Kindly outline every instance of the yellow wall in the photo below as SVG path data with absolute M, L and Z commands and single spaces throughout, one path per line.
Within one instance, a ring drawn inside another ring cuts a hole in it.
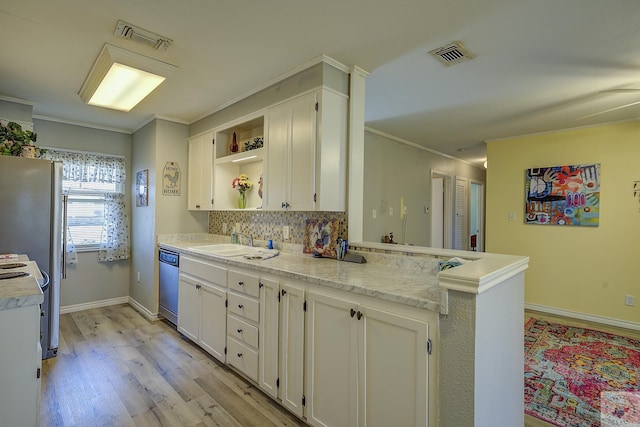
M 636 323 L 640 323 L 640 198 L 633 198 L 633 183 L 640 179 L 640 122 L 630 122 L 488 142 L 486 251 L 530 256 L 530 267 L 526 274 L 525 303 Z M 600 198 L 600 227 L 524 225 L 525 172 L 527 168 L 589 163 L 601 163 Z M 625 306 L 626 294 L 636 295 L 636 307 Z M 509 221 L 509 212 L 515 212 L 515 221 Z

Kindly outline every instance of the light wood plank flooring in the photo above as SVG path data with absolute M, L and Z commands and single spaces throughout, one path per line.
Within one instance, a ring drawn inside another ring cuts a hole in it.
M 62 315 L 60 347 L 57 357 L 43 361 L 41 416 L 41 426 L 199 426 L 301 426 L 305 425 L 231 370 L 179 335 L 174 329 L 164 322 L 149 322 L 128 305 L 119 305 Z M 525 320 L 533 317 L 554 322 L 590 328 L 639 339 L 640 332 L 531 311 L 526 311 Z M 553 427 L 539 419 L 525 415 L 525 427 Z
M 43 371 L 41 413 L 41 426 L 252 426 L 301 426 L 305 425 L 231 370 L 179 335 L 172 327 L 161 321 L 149 322 L 128 305 L 118 305 L 61 315 L 60 322 L 61 336 L 58 357 L 43 361 Z
M 587 321 L 571 318 L 543 313 L 535 311 L 526 310 L 525 313 L 525 323 L 532 317 L 538 319 L 561 324 L 587 328 L 602 331 L 627 337 L 635 339 L 640 339 L 640 331 L 636 331 Z M 525 414 L 525 427 L 554 427 L 554 425 L 543 421 L 537 418 Z

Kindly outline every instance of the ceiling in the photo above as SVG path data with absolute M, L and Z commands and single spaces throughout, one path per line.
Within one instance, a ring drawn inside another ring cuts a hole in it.
M 640 91 L 601 92 L 614 89 L 640 88 L 640 3 L 636 0 L 322 0 L 190 0 L 112 0 L 105 2 L 82 0 L 3 0 L 0 6 L 0 95 L 34 102 L 34 116 L 131 132 L 154 116 L 190 123 L 322 54 L 349 66 L 355 65 L 367 71 L 365 116 L 367 127 L 479 165 L 485 160 L 485 140 L 640 118 L 640 104 L 584 118 L 591 114 L 640 101 Z M 179 66 L 177 71 L 129 114 L 83 104 L 78 93 L 91 66 L 106 42 Z M 112 35 L 118 19 L 174 39 L 172 45 L 164 52 Z M 461 41 L 476 58 L 447 68 L 427 53 L 453 41 Z

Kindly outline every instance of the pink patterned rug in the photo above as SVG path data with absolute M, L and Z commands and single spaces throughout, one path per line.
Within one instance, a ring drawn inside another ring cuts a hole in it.
M 524 340 L 525 348 L 525 413 L 562 427 L 640 427 L 640 341 L 590 329 L 561 325 L 531 318 L 525 326 Z

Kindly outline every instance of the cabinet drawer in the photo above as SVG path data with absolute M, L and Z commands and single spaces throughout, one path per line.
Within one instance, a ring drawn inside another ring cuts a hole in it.
M 258 353 L 254 350 L 230 337 L 227 344 L 228 348 L 227 358 L 227 362 L 239 370 L 252 380 L 257 381 L 258 379 Z
M 244 296 L 235 294 L 229 292 L 228 297 L 228 311 L 232 313 L 246 318 L 255 322 L 259 322 L 259 302 L 249 297 Z
M 188 274 L 206 281 L 214 283 L 218 285 L 225 286 L 227 281 L 227 271 L 226 269 L 206 262 L 183 256 L 180 259 L 180 272 L 184 274 Z
M 229 315 L 227 321 L 227 334 L 241 342 L 249 345 L 257 349 L 258 347 L 258 328 L 233 316 Z
M 228 288 L 231 290 L 256 297 L 259 297 L 259 277 L 252 275 L 236 271 L 229 270 L 228 275 Z

